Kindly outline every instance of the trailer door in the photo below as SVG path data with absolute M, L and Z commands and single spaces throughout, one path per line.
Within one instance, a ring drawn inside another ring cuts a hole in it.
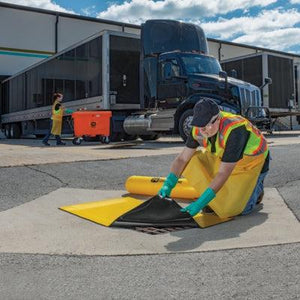
M 140 45 L 140 40 L 135 38 L 124 37 L 120 36 L 110 35 L 110 58 L 109 62 L 110 66 L 110 93 L 116 95 L 115 102 L 110 104 L 122 104 L 126 109 L 126 104 L 139 104 L 139 75 Z

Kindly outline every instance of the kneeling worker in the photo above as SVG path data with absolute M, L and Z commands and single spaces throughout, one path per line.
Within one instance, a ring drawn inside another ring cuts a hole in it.
M 269 168 L 269 153 L 266 139 L 259 130 L 246 119 L 241 116 L 221 111 L 216 103 L 211 98 L 203 98 L 195 105 L 192 123 L 192 131 L 183 150 L 172 163 L 171 170 L 159 192 L 160 197 L 169 197 L 172 190 L 177 183 L 179 177 L 183 175 L 201 196 L 182 210 L 193 216 L 202 210 L 207 205 L 220 217 L 228 217 L 250 213 L 263 198 L 263 182 Z M 202 144 L 204 149 L 199 151 L 195 149 Z

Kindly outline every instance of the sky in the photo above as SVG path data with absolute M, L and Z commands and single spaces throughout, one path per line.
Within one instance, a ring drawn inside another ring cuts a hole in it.
M 157 1 L 153 0 L 129 0 L 125 1 L 119 0 L 54 0 L 2 0 L 2 2 L 12 3 L 26 6 L 70 13 L 97 18 L 124 22 L 138 25 L 148 19 L 170 19 L 193 23 L 201 26 L 204 30 L 207 37 L 282 51 L 300 54 L 300 0 L 161 0 Z

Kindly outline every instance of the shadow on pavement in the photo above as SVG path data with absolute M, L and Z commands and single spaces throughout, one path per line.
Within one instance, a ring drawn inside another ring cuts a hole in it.
M 237 217 L 231 221 L 225 223 L 202 229 L 194 229 L 179 231 L 171 233 L 172 236 L 175 236 L 180 239 L 176 241 L 168 243 L 165 247 L 168 251 L 178 252 L 191 250 L 197 248 L 204 243 L 208 241 L 225 240 L 229 240 L 233 238 L 239 237 L 241 233 L 243 233 L 251 229 L 264 223 L 268 219 L 268 214 L 263 212 L 257 212 L 257 211 L 245 216 L 241 216 Z M 263 208 L 261 204 L 259 209 Z

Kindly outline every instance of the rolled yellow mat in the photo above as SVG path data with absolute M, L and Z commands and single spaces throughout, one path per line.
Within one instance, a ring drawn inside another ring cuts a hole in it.
M 165 177 L 158 177 L 136 176 L 130 176 L 126 181 L 125 185 L 126 189 L 129 193 L 141 195 L 147 195 L 152 196 L 156 195 L 162 186 L 165 180 Z M 199 197 L 199 193 L 190 185 L 186 179 L 179 179 L 178 183 L 172 191 L 171 196 L 172 198 L 191 199 L 195 199 Z

